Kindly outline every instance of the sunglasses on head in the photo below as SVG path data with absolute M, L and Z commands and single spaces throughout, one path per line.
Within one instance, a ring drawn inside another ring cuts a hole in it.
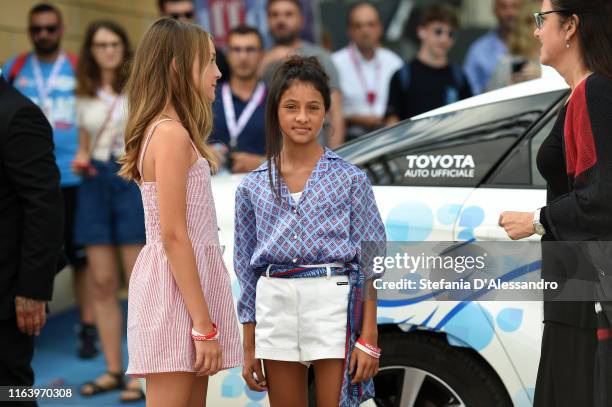
M 544 21 L 544 16 L 550 14 L 554 13 L 567 12 L 571 12 L 572 10 L 565 8 L 561 8 L 563 9 L 559 9 L 542 12 L 542 11 L 534 13 L 535 24 L 536 24 L 537 29 L 542 29 Z
M 49 33 L 50 34 L 54 34 L 58 31 L 59 27 L 58 25 L 34 25 L 29 27 L 29 30 L 31 34 L 39 34 L 43 31 L 45 31 Z
M 457 32 L 456 30 L 446 30 L 443 28 L 439 27 L 434 30 L 434 34 L 439 37 L 443 35 L 444 34 L 446 34 L 450 37 L 448 38 L 454 39 L 456 38 Z
M 188 19 L 192 19 L 194 16 L 194 12 L 192 11 L 186 11 L 188 12 L 178 13 L 170 13 L 170 15 L 173 19 L 178 20 L 182 18 Z

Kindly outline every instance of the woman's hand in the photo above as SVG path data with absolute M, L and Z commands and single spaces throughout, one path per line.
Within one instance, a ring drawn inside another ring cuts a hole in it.
M 90 157 L 87 152 L 82 150 L 78 150 L 76 155 L 71 164 L 71 168 L 74 173 L 78 174 L 82 174 L 83 170 L 89 167 L 90 163 Z
M 255 350 L 254 349 L 244 349 L 244 363 L 242 375 L 249 388 L 254 391 L 262 392 L 263 391 L 267 391 L 267 385 L 265 377 L 263 373 L 262 362 L 261 360 L 255 358 Z M 255 373 L 256 379 L 254 376 Z
M 367 380 L 375 376 L 379 370 L 379 359 L 374 357 L 355 347 L 351 355 L 349 365 L 349 374 L 353 377 L 350 383 L 355 384 Z M 371 340 L 364 339 L 366 343 L 376 346 L 376 343 Z
M 515 84 L 539 78 L 542 75 L 540 66 L 535 64 L 532 62 L 527 62 L 519 72 L 512 74 L 511 84 Z
M 500 227 L 504 228 L 510 239 L 514 240 L 518 240 L 529 237 L 535 233 L 533 224 L 534 214 L 533 212 L 522 212 L 508 211 L 501 213 L 498 223 Z
M 197 376 L 211 376 L 217 373 L 222 368 L 222 352 L 218 340 L 199 341 L 194 340 L 196 355 L 196 359 L 194 367 Z
M 243 323 L 243 340 L 244 360 L 242 376 L 248 386 L 251 390 L 261 392 L 267 390 L 267 385 L 262 366 L 262 361 L 255 358 L 255 322 Z M 254 376 L 255 373 L 256 379 Z
M 257 168 L 265 161 L 265 157 L 258 155 L 250 153 L 242 152 L 235 152 L 231 154 L 232 160 L 232 167 L 231 169 L 232 173 L 245 173 L 253 171 Z
M 353 378 L 350 383 L 355 384 L 370 379 L 378 373 L 379 359 L 369 355 L 355 346 L 351 355 L 351 359 L 349 362 L 349 373 Z M 377 346 L 377 342 L 378 334 L 374 336 L 369 335 L 365 337 L 361 334 L 361 338 L 367 343 L 373 346 Z

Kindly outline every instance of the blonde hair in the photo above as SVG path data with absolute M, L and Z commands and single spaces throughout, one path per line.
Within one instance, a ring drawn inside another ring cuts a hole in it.
M 195 25 L 182 23 L 168 18 L 162 18 L 154 23 L 146 32 L 136 50 L 127 83 L 128 109 L 128 120 L 125 133 L 125 153 L 119 160 L 121 167 L 119 175 L 128 180 L 141 180 L 141 175 L 137 169 L 139 156 L 147 129 L 154 119 L 160 115 L 169 103 L 173 106 L 182 124 L 188 132 L 200 154 L 209 162 L 212 169 L 216 170 L 217 166 L 214 154 L 207 142 L 213 123 L 212 102 L 206 98 L 204 90 L 205 82 L 201 81 L 199 89 L 194 85 L 192 70 L 197 57 L 200 62 L 200 78 L 209 66 L 212 51 L 210 45 L 212 40 L 210 34 Z
M 539 48 L 538 43 L 534 35 L 535 28 L 534 12 L 539 10 L 541 4 L 541 0 L 525 0 L 519 13 L 518 22 L 515 29 L 511 33 L 508 39 L 508 46 L 509 50 L 512 55 L 521 56 L 525 57 L 529 59 L 533 59 Z

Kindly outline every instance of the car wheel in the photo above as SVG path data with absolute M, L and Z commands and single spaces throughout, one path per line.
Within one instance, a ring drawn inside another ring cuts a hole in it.
M 503 385 L 495 372 L 470 349 L 453 347 L 448 344 L 444 338 L 431 334 L 392 332 L 381 335 L 379 344 L 383 351 L 380 362 L 380 370 L 375 379 L 376 396 L 375 400 L 377 407 L 512 407 L 512 403 Z

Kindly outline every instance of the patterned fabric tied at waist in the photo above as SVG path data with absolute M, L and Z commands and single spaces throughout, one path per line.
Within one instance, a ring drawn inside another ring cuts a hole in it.
M 277 278 L 308 278 L 327 277 L 344 275 L 348 276 L 350 289 L 349 294 L 347 316 L 347 336 L 345 352 L 343 379 L 339 407 L 357 407 L 363 402 L 374 397 L 374 385 L 371 379 L 355 384 L 351 384 L 352 379 L 349 373 L 349 365 L 350 357 L 355 347 L 355 343 L 361 332 L 362 315 L 365 275 L 358 267 L 350 269 L 340 262 L 314 265 L 276 265 L 272 264 L 258 270 L 262 276 Z

